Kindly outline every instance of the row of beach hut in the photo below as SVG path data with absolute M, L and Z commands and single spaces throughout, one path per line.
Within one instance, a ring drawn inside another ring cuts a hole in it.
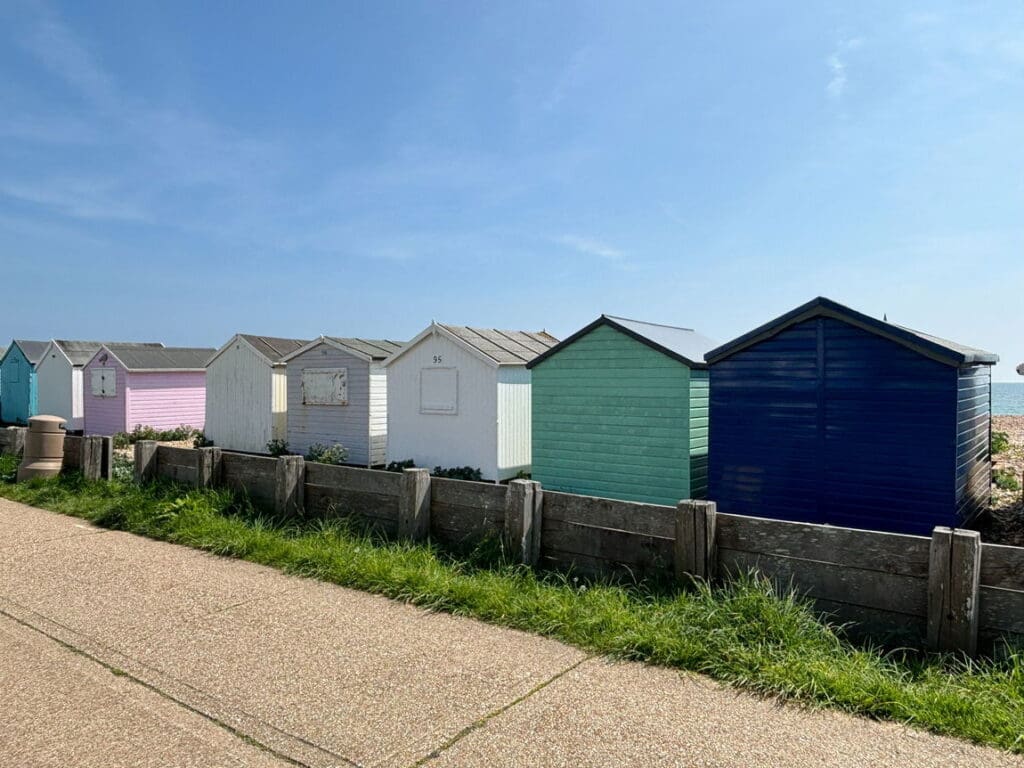
M 504 331 L 433 323 L 408 343 L 327 336 L 307 341 L 238 334 L 217 350 L 145 344 L 14 340 L 0 363 L 0 417 L 20 423 L 36 411 L 66 417 L 70 428 L 104 435 L 142 425 L 163 429 L 190 424 L 224 449 L 265 453 L 269 441 L 281 441 L 300 454 L 316 443 L 344 445 L 351 465 L 372 466 L 411 459 L 417 466 L 474 467 L 488 480 L 501 481 L 529 473 L 550 490 L 661 504 L 688 498 L 713 498 L 726 513 L 926 534 L 936 525 L 963 525 L 987 505 L 990 477 L 991 354 L 870 317 L 820 297 L 723 345 L 693 330 L 604 315 L 561 342 L 546 332 Z

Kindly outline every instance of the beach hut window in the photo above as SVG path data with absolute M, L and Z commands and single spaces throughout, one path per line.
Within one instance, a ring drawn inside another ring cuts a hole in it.
M 348 405 L 347 386 L 348 368 L 333 368 L 331 369 L 304 369 L 302 375 L 302 381 L 303 403 L 309 405 L 330 405 L 343 406 Z
M 426 414 L 445 414 L 452 415 L 457 413 L 458 386 L 457 377 L 457 368 L 426 368 L 421 370 L 420 393 L 421 400 L 420 412 Z
M 116 371 L 111 369 L 94 369 L 91 374 L 91 388 L 93 397 L 116 397 Z

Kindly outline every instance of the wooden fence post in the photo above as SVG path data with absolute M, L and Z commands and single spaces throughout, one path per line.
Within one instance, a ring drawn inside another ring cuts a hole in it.
M 145 483 L 153 480 L 157 477 L 158 461 L 158 445 L 157 441 L 144 440 L 135 443 L 134 452 L 134 475 L 136 483 Z
M 709 581 L 715 578 L 717 566 L 716 527 L 716 517 L 717 511 L 715 502 L 690 500 L 684 500 L 677 504 L 675 545 L 674 554 L 675 575 L 677 580 L 686 583 L 691 576 Z
M 304 508 L 304 497 L 305 473 L 304 460 L 302 456 L 287 455 L 278 457 L 276 467 L 275 510 L 278 514 L 292 515 L 301 513 Z
M 929 648 L 938 651 L 960 651 L 973 656 L 977 650 L 981 545 L 980 532 L 937 526 L 933 531 L 929 555 L 929 574 L 927 604 L 927 637 Z
M 81 444 L 81 466 L 83 475 L 87 480 L 112 479 L 112 466 L 113 462 L 112 455 L 112 437 L 94 436 L 84 437 Z
M 429 534 L 431 498 L 429 469 L 411 468 L 403 470 L 402 484 L 399 498 L 398 537 L 416 541 L 425 540 Z
M 504 532 L 507 545 L 514 560 L 534 567 L 539 559 L 542 516 L 543 491 L 539 482 L 520 479 L 509 481 L 506 494 Z
M 200 488 L 209 488 L 219 484 L 221 465 L 221 449 L 217 447 L 204 447 L 196 450 L 196 485 Z

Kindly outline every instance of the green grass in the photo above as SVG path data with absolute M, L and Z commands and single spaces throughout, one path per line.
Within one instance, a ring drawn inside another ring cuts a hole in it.
M 315 520 L 283 522 L 262 516 L 244 501 L 224 490 L 197 491 L 162 483 L 140 488 L 126 482 L 94 483 L 73 476 L 18 485 L 0 481 L 0 495 L 118 529 L 280 568 L 285 571 L 387 596 L 394 599 L 556 638 L 592 652 L 700 672 L 753 691 L 903 723 L 1024 753 L 1024 657 L 1008 650 L 998 661 L 972 662 L 908 651 L 885 653 L 851 644 L 839 630 L 817 620 L 810 608 L 791 595 L 778 595 L 767 582 L 751 577 L 723 587 L 680 590 L 586 581 L 502 563 L 499 548 L 492 545 L 458 558 L 428 546 L 389 542 L 362 534 L 342 523 Z M 0 458 L 0 477 L 11 475 L 12 461 Z

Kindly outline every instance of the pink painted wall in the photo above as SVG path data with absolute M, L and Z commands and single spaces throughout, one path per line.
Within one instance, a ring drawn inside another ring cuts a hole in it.
M 125 399 L 127 375 L 123 368 L 110 359 L 105 367 L 94 360 L 83 370 L 83 398 L 84 434 L 89 435 L 109 435 L 125 430 Z M 99 398 L 92 395 L 92 369 L 105 368 L 116 369 L 116 396 Z
M 131 431 L 137 424 L 162 430 L 171 429 L 183 425 L 202 430 L 205 424 L 205 371 L 198 372 L 129 373 L 127 377 L 127 431 Z

